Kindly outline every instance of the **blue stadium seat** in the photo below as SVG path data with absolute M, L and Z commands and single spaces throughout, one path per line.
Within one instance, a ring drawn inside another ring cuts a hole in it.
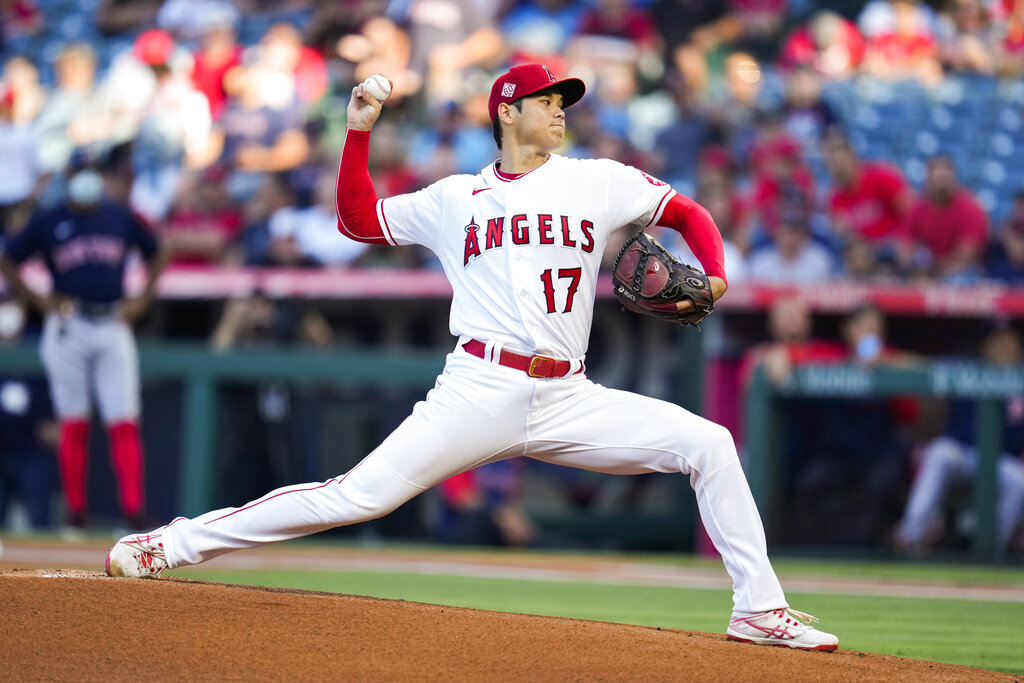
M 1020 106 L 1024 106 L 1024 81 L 1017 79 L 1010 80 L 1006 79 L 1000 82 L 996 90 L 996 100 L 1002 102 L 1014 104 Z
M 926 159 L 914 156 L 904 159 L 900 165 L 909 182 L 918 189 L 920 189 L 925 179 L 926 171 Z
M 989 142 L 986 151 L 995 158 L 1009 162 L 1020 156 L 1021 152 L 1016 143 L 1013 136 L 1005 132 L 1000 131 L 993 134 L 989 137 Z
M 984 186 L 980 186 L 976 191 L 976 196 L 986 210 L 990 212 L 996 208 L 998 204 L 998 193 L 991 188 Z
M 866 103 L 862 102 L 855 106 L 850 113 L 852 117 L 849 123 L 856 128 L 866 131 L 875 131 L 882 126 L 883 120 L 883 115 L 880 108 L 870 103 Z
M 931 130 L 922 130 L 917 132 L 914 138 L 914 144 L 916 152 L 926 157 L 934 155 L 938 153 L 940 146 L 940 136 Z
M 850 80 L 843 80 L 841 81 L 827 81 L 823 82 L 821 96 L 827 103 L 837 111 L 843 111 L 857 101 L 854 85 Z
M 996 120 L 998 127 L 1004 130 L 1014 132 L 1024 130 L 1024 117 L 1022 117 L 1021 108 L 1018 106 L 1008 105 L 1004 105 L 997 111 Z
M 76 12 L 66 14 L 60 18 L 57 26 L 57 30 L 59 34 L 63 39 L 71 41 L 80 41 L 90 34 L 90 22 L 85 16 Z
M 993 77 L 980 74 L 963 73 L 953 76 L 963 84 L 965 99 L 975 101 L 991 101 L 996 94 L 997 89 L 999 85 L 999 80 Z
M 981 173 L 977 190 L 979 197 L 984 194 L 983 202 L 989 212 L 996 209 L 1000 200 L 1011 195 L 1015 186 L 1011 181 L 1011 176 L 1004 165 L 998 161 L 990 160 L 981 164 Z

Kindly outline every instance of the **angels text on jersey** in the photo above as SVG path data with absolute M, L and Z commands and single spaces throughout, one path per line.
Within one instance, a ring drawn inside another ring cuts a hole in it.
M 494 217 L 478 223 L 473 216 L 465 227 L 466 234 L 463 267 L 468 266 L 471 260 L 493 249 L 500 248 L 505 245 L 506 232 L 511 243 L 518 246 L 533 245 L 546 245 L 580 249 L 585 253 L 593 253 L 595 244 L 593 232 L 595 222 L 585 219 L 572 219 L 566 215 L 538 214 L 534 222 L 525 214 L 516 214 L 510 218 L 506 229 L 505 216 Z

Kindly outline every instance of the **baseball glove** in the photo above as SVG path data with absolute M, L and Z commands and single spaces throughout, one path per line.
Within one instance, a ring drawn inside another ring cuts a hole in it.
M 696 326 L 714 310 L 714 301 L 708 276 L 701 271 L 681 262 L 668 252 L 651 235 L 641 232 L 627 241 L 618 254 L 612 274 L 615 295 L 626 309 L 672 322 Z M 677 312 L 677 303 L 689 299 L 694 305 L 689 311 Z

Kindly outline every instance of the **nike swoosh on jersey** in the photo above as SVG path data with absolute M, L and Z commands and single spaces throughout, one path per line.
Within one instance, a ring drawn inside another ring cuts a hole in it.
M 493 188 L 486 187 L 485 188 L 475 189 L 472 191 L 472 195 L 474 196 L 479 193 L 485 191 L 492 189 Z

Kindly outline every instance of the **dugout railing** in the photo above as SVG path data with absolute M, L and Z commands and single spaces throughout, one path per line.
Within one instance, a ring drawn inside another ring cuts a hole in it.
M 1001 559 L 1001 550 L 996 544 L 997 487 L 997 464 L 1002 445 L 1002 402 L 1008 397 L 1024 395 L 1024 367 L 1003 368 L 972 362 L 932 362 L 912 367 L 836 365 L 824 366 L 804 366 L 796 368 L 785 383 L 773 384 L 762 367 L 755 371 L 746 396 L 744 467 L 759 509 L 767 527 L 771 527 L 778 513 L 780 482 L 779 443 L 780 427 L 784 419 L 781 408 L 781 398 L 880 398 L 901 395 L 912 395 L 945 399 L 970 399 L 977 402 L 975 433 L 975 445 L 979 453 L 979 465 L 972 489 L 972 503 L 976 520 L 971 545 L 972 557 L 983 562 Z

